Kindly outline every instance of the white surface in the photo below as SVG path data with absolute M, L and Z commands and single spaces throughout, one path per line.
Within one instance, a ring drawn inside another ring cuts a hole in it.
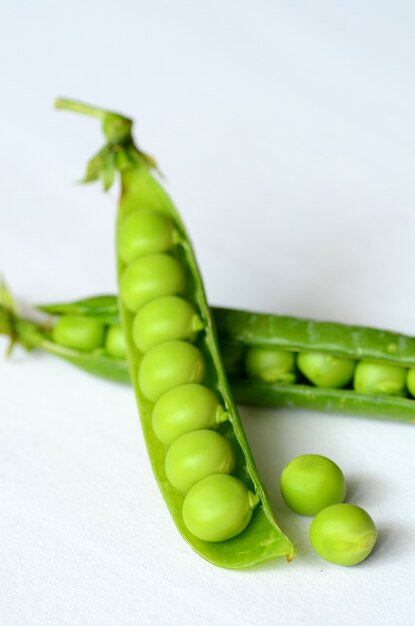
M 191 232 L 212 303 L 388 327 L 414 334 L 415 295 L 413 285 L 415 215 L 414 154 L 414 5 L 410 2 L 242 2 L 128 1 L 18 3 L 2 0 L 0 12 L 1 147 L 0 267 L 17 295 L 28 301 L 48 301 L 114 291 L 113 228 L 115 195 L 72 185 L 102 140 L 96 122 L 51 110 L 55 95 L 68 95 L 117 109 L 136 117 L 139 143 L 158 157 L 172 194 Z M 223 571 L 204 562 L 185 545 L 173 526 L 151 474 L 130 389 L 93 379 L 50 356 L 16 353 L 11 361 L 0 361 L 0 568 L 1 572 L 0 619 L 1 626 L 145 626 L 225 624 L 229 626 L 351 624 L 373 625 L 408 624 L 414 617 L 415 502 L 414 427 L 293 411 L 244 410 L 244 421 L 260 471 L 272 495 L 277 518 L 299 547 L 298 558 L 290 565 L 280 561 L 247 572 Z M 309 451 L 326 454 L 342 465 L 350 484 L 350 500 L 366 508 L 377 522 L 381 536 L 375 554 L 361 566 L 348 569 L 329 565 L 313 554 L 306 539 L 309 521 L 289 514 L 278 497 L 277 480 L 282 465 L 295 455 Z

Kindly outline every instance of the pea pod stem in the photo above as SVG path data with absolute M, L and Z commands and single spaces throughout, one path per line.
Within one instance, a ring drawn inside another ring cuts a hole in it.
M 57 98 L 54 104 L 55 108 L 70 111 L 97 118 L 102 120 L 108 112 L 101 108 L 81 102 L 67 99 L 63 98 Z

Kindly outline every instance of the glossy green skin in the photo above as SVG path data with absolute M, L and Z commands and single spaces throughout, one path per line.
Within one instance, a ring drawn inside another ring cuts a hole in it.
M 147 208 L 144 208 L 126 217 L 119 225 L 117 232 L 117 248 L 122 261 L 127 264 L 144 255 L 169 251 L 173 246 L 175 242 L 175 229 L 172 220 L 167 216 L 161 212 L 152 210 Z
M 166 445 L 169 445 L 179 437 L 189 432 L 200 429 L 216 428 L 218 424 L 226 420 L 227 416 L 220 403 L 216 394 L 208 388 L 199 384 L 188 384 L 174 388 L 162 395 L 155 405 L 152 414 L 152 427 L 159 440 Z
M 138 384 L 141 391 L 148 400 L 155 402 L 165 393 L 173 388 L 190 383 L 200 383 L 203 379 L 205 371 L 205 365 L 203 356 L 199 349 L 184 341 L 169 341 L 155 346 L 144 355 L 140 364 L 138 375 Z
M 132 337 L 137 348 L 144 353 L 156 345 L 165 341 L 174 340 L 185 340 L 194 341 L 197 330 L 201 329 L 202 323 L 193 305 L 184 299 L 176 296 L 168 296 L 163 298 L 159 298 L 150 302 L 142 307 L 135 316 L 132 329 Z
M 280 478 L 280 487 L 282 496 L 288 507 L 296 513 L 306 516 L 314 516 L 325 507 L 343 502 L 346 492 L 346 486 L 343 474 L 339 467 L 332 461 L 326 457 L 314 454 L 304 454 L 293 459 L 283 468 Z
M 212 430 L 197 430 L 187 433 L 176 439 L 167 452 L 165 462 L 166 475 L 171 484 L 181 492 L 186 493 L 199 481 L 212 474 L 230 474 L 234 469 L 235 459 L 231 443 L 227 438 Z
M 64 316 L 59 318 L 52 330 L 52 337 L 54 342 L 65 347 L 87 352 L 92 351 L 102 346 L 104 338 L 105 328 L 100 322 L 90 318 L 75 316 Z
M 186 281 L 184 270 L 179 262 L 174 258 L 166 254 L 152 254 L 140 258 L 134 261 L 123 270 L 120 276 L 120 290 L 121 300 L 129 311 L 136 312 L 145 304 L 153 300 L 164 296 L 181 294 L 185 291 Z
M 119 226 L 128 215 L 144 208 L 162 211 L 173 221 L 178 243 L 170 252 L 170 259 L 174 258 L 185 272 L 183 296 L 194 304 L 204 322 L 204 330 L 197 342 L 197 348 L 201 351 L 206 370 L 204 382 L 216 393 L 224 410 L 229 416 L 229 420 L 220 425 L 220 431 L 232 444 L 235 455 L 235 465 L 234 474 L 242 481 L 246 490 L 251 489 L 256 495 L 258 502 L 248 526 L 244 531 L 222 543 L 212 543 L 196 537 L 190 532 L 183 518 L 183 495 L 171 486 L 165 473 L 164 463 L 166 450 L 153 431 L 151 421 L 154 402 L 145 397 L 138 382 L 138 378 L 141 362 L 150 355 L 151 350 L 144 356 L 136 347 L 132 338 L 133 313 L 144 304 L 140 294 L 134 293 L 137 276 L 123 290 L 122 279 L 126 266 L 120 255 L 117 255 L 119 285 L 121 294 L 120 317 L 126 340 L 130 376 L 133 383 L 145 439 L 153 469 L 159 486 L 176 525 L 182 535 L 199 554 L 211 562 L 223 567 L 234 568 L 246 567 L 270 558 L 284 555 L 289 559 L 293 558 L 294 549 L 292 544 L 275 523 L 267 496 L 260 480 L 235 406 L 231 397 L 218 349 L 211 313 L 206 300 L 201 277 L 187 233 L 178 213 L 167 195 L 152 175 L 154 161 L 135 147 L 131 134 L 132 120 L 80 103 L 60 99 L 56 106 L 98 117 L 102 120 L 107 143 L 88 164 L 86 181 L 101 179 L 106 189 L 110 187 L 118 170 L 121 174 L 121 195 L 117 220 Z M 181 290 L 175 287 L 172 293 L 158 293 L 154 290 L 148 300 L 165 295 L 181 295 Z M 142 257 L 128 266 L 129 270 L 135 263 L 147 257 Z M 162 271 L 157 278 L 165 277 Z
M 187 527 L 199 539 L 210 542 L 221 542 L 240 534 L 249 524 L 252 514 L 252 509 L 250 498 L 252 496 L 243 482 L 231 476 L 223 474 L 209 476 L 197 483 L 189 492 L 184 500 L 183 511 L 183 518 Z
M 120 326 L 110 326 L 107 332 L 105 340 L 105 351 L 110 355 L 116 358 L 126 359 L 126 347 L 124 334 Z
M 254 347 L 248 349 L 245 356 L 245 373 L 251 378 L 263 380 L 269 382 L 293 383 L 296 379 L 295 370 L 295 355 L 291 352 L 272 349 L 267 349 Z
M 415 370 L 411 369 L 407 371 L 406 384 L 408 390 L 412 397 L 415 397 Z
M 367 558 L 372 551 L 377 540 L 377 532 L 375 524 L 366 511 L 353 504 L 337 504 L 322 510 L 313 520 L 310 527 L 310 540 L 313 547 L 320 556 L 332 563 L 345 566 L 355 565 Z
M 297 365 L 299 369 L 310 382 L 319 387 L 338 388 L 344 387 L 352 380 L 355 367 L 355 361 L 338 357 L 328 354 L 310 352 L 298 353 L 297 361 Z
M 373 363 L 365 361 L 362 361 L 357 364 L 354 377 L 354 389 L 359 393 L 372 395 L 373 394 L 379 394 L 397 396 L 404 395 L 407 371 L 401 367 L 388 364 Z

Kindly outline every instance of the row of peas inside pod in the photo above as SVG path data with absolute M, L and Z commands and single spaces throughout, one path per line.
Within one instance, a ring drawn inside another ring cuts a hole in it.
M 315 454 L 305 454 L 292 459 L 284 468 L 280 477 L 280 487 L 283 498 L 289 508 L 296 513 L 305 516 L 315 516 L 310 526 L 309 534 L 311 543 L 316 552 L 327 561 L 340 565 L 348 566 L 358 564 L 369 556 L 375 545 L 377 537 L 376 526 L 368 513 L 358 506 L 343 502 L 346 495 L 346 483 L 343 473 L 337 464 L 326 457 Z
M 266 347 L 251 347 L 245 350 L 240 346 L 223 346 L 224 357 L 227 370 L 231 375 L 243 375 L 249 378 L 263 380 L 264 382 L 293 384 L 297 383 L 310 384 L 318 387 L 335 388 L 353 388 L 357 393 L 371 395 L 378 394 L 396 396 L 415 396 L 415 370 L 393 364 L 354 360 L 325 353 L 313 352 L 294 352 Z
M 129 356 L 138 363 L 138 389 L 152 406 L 152 426 L 154 434 L 166 446 L 165 463 L 165 474 L 171 485 L 185 495 L 183 505 L 183 521 L 190 532 L 200 539 L 211 542 L 224 541 L 242 532 L 249 522 L 258 499 L 241 480 L 231 475 L 235 464 L 234 452 L 231 441 L 215 429 L 228 418 L 214 391 L 209 386 L 203 349 L 204 322 L 191 297 L 185 263 L 180 257 L 180 238 L 170 217 L 159 211 L 141 208 L 130 211 L 119 222 L 117 233 L 117 250 L 123 269 L 120 278 L 120 297 L 132 320 L 128 325 L 134 351 Z
M 90 353 L 97 352 L 101 352 L 115 358 L 126 359 L 126 348 L 124 335 L 121 328 L 118 324 L 110 325 L 104 323 L 92 317 L 76 315 L 61 315 L 53 326 L 51 333 L 51 337 L 56 344 L 72 349 Z

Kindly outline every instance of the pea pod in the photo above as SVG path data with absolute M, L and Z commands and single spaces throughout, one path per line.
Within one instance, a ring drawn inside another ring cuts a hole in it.
M 168 196 L 154 176 L 155 162 L 135 146 L 131 133 L 132 121 L 120 115 L 67 100 L 57 100 L 57 107 L 100 118 L 107 144 L 88 164 L 86 182 L 101 179 L 106 189 L 110 188 L 118 171 L 121 177 L 121 193 L 117 221 L 117 264 L 120 295 L 119 304 L 121 323 L 126 341 L 130 376 L 134 387 L 144 434 L 155 476 L 178 529 L 191 546 L 202 556 L 213 563 L 224 567 L 242 568 L 276 556 L 294 557 L 294 547 L 275 522 L 267 496 L 259 477 L 235 406 L 232 401 L 219 351 L 211 312 L 208 306 L 201 277 L 187 232 L 179 215 Z M 163 394 L 187 384 L 196 384 L 211 390 L 216 396 L 221 409 L 217 431 L 231 443 L 235 460 L 232 476 L 212 474 L 195 484 L 186 496 L 171 485 L 165 471 L 166 446 L 157 438 L 152 425 L 152 415 L 156 404 Z M 203 327 L 196 336 L 166 341 L 153 346 L 143 354 L 133 339 L 134 319 L 141 307 L 166 296 L 178 296 L 189 302 L 195 309 Z M 206 481 L 204 492 L 210 497 L 187 500 Z M 231 494 L 238 506 L 224 507 L 224 493 Z M 205 528 L 206 514 L 211 517 L 209 529 Z M 209 511 L 205 510 L 209 501 Z
M 265 350 L 275 347 L 294 352 L 302 350 L 308 351 L 316 349 L 317 353 L 341 355 L 356 359 L 362 355 L 361 344 L 365 346 L 366 351 L 363 356 L 379 362 L 409 367 L 412 362 L 411 357 L 415 350 L 415 338 L 388 331 L 258 313 L 212 308 L 222 350 L 231 384 L 232 392 L 237 402 L 244 404 L 308 409 L 332 413 L 341 413 L 413 423 L 415 419 L 415 400 L 411 398 L 357 393 L 353 389 L 317 387 L 297 381 L 294 385 L 256 380 L 243 375 L 243 355 L 250 346 L 258 346 Z M 111 358 L 101 350 L 91 355 L 65 349 L 51 341 L 44 329 L 37 327 L 33 328 L 28 320 L 13 323 L 20 333 L 14 332 L 18 341 L 44 349 L 92 373 L 117 381 L 130 382 L 128 368 L 124 357 Z M 93 317 L 110 325 L 118 323 L 118 309 L 116 297 L 108 295 L 89 298 L 67 303 L 41 305 L 37 309 L 55 316 L 65 315 Z M 384 354 L 382 343 L 386 346 L 393 342 L 401 347 L 392 362 L 388 351 Z M 415 369 L 407 369 L 408 390 L 415 396 L 415 386 L 412 382 Z M 354 353 L 356 337 L 360 337 L 359 354 Z M 229 352 L 234 359 L 227 359 Z

